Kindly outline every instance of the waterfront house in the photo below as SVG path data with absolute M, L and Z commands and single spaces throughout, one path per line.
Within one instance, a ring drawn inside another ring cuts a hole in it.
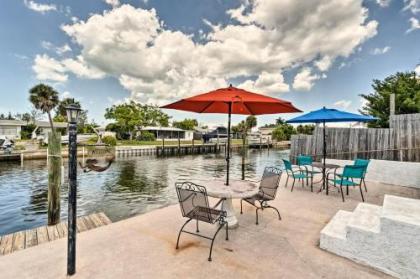
M 140 129 L 140 133 L 142 131 L 146 131 L 154 134 L 156 140 L 178 140 L 178 138 L 182 140 L 193 140 L 194 131 L 189 131 L 173 127 L 161 127 L 151 126 L 147 126 Z
M 20 139 L 21 137 L 21 127 L 26 125 L 26 122 L 18 120 L 0 120 L 0 139 L 13 139 L 11 140 Z

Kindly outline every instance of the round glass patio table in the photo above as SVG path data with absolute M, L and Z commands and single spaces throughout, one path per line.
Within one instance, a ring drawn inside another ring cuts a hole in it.
M 340 168 L 341 166 L 336 164 L 326 163 L 325 166 L 325 175 L 326 173 L 325 179 L 327 179 L 327 173 L 329 170 L 336 169 Z M 324 168 L 324 164 L 321 162 L 314 162 L 313 161 L 312 166 L 318 168 L 322 170 Z M 328 196 L 328 189 L 327 182 L 326 180 L 324 184 L 324 177 L 320 180 L 323 182 L 322 187 L 321 187 L 319 192 L 321 192 L 326 186 L 326 193 Z
M 257 183 L 251 181 L 243 180 L 230 180 L 229 185 L 225 185 L 225 180 L 219 179 L 210 180 L 200 179 L 189 180 L 194 183 L 205 187 L 207 192 L 208 196 L 216 198 L 225 199 L 222 203 L 222 210 L 226 211 L 227 215 L 226 222 L 227 220 L 229 229 L 232 229 L 238 227 L 238 220 L 236 216 L 234 208 L 233 209 L 232 199 L 239 199 L 248 198 L 253 196 L 258 193 L 259 187 Z

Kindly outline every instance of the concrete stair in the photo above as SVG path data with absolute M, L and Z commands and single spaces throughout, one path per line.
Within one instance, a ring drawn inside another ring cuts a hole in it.
M 360 203 L 353 212 L 340 210 L 331 220 L 321 232 L 320 241 L 320 247 L 333 253 L 373 267 L 393 276 L 401 278 L 420 278 L 420 200 L 397 197 L 397 196 L 385 195 L 383 207 L 365 203 Z

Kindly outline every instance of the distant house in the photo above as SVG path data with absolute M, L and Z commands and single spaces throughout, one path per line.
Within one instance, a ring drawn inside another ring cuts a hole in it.
M 227 128 L 225 127 L 220 126 L 215 129 L 214 130 L 203 135 L 203 138 L 204 142 L 212 142 L 216 140 L 225 139 L 227 138 Z
M 258 130 L 263 141 L 268 142 L 272 142 L 272 132 L 273 132 L 275 128 L 262 127 L 261 126 Z
M 0 120 L 0 139 L 11 139 L 15 140 L 17 139 L 21 139 L 21 133 L 22 127 L 23 127 L 29 124 L 25 121 L 15 120 Z M 51 131 L 49 121 L 36 121 L 35 123 L 36 127 L 33 133 L 32 138 L 47 137 L 47 133 Z M 57 128 L 62 128 L 67 129 L 67 123 L 61 122 L 54 122 L 54 126 Z
M 192 140 L 194 135 L 194 131 L 188 131 L 173 127 L 158 127 L 148 126 L 140 129 L 140 133 L 142 131 L 146 131 L 154 134 L 157 141 L 158 140 L 178 140 L 179 137 L 182 140 Z

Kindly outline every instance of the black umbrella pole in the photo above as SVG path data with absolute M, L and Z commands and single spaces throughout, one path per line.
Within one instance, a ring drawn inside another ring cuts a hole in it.
M 227 165 L 226 184 L 227 185 L 229 185 L 229 178 L 230 160 L 230 138 L 231 122 L 231 118 L 232 102 L 229 103 L 228 116 L 228 127 L 227 144 L 227 155 L 226 159 Z

